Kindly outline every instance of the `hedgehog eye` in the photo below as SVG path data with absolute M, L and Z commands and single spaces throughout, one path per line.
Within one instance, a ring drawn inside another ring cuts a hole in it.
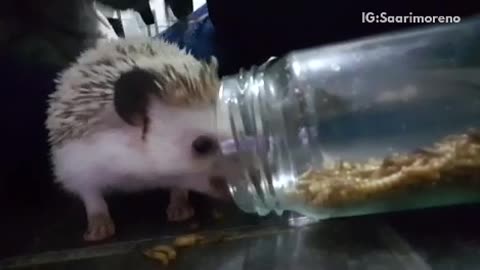
M 219 148 L 217 140 L 209 136 L 208 136 L 203 135 L 198 137 L 194 140 L 193 141 L 191 145 L 193 153 L 197 156 L 203 157 L 204 156 L 210 155 L 214 153 L 216 153 Z

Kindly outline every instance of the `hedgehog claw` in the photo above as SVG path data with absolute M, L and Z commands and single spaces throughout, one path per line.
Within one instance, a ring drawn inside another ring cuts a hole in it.
M 106 214 L 97 214 L 89 217 L 88 222 L 89 223 L 87 232 L 85 232 L 84 236 L 84 240 L 89 241 L 99 241 L 107 239 L 115 234 L 115 226 L 111 218 Z
M 190 204 L 188 200 L 188 191 L 184 190 L 172 190 L 171 195 L 170 202 L 167 209 L 167 215 L 168 221 L 175 222 L 179 222 L 187 220 L 194 216 L 194 209 Z
M 168 221 L 173 222 L 179 222 L 187 220 L 194 216 L 194 209 L 189 205 L 183 205 L 185 206 L 170 204 L 167 210 Z

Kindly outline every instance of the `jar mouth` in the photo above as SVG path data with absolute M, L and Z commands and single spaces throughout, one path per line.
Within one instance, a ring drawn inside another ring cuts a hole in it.
M 261 207 L 265 202 L 265 194 L 268 189 L 265 184 L 271 181 L 269 176 L 264 172 L 269 169 L 265 166 L 265 160 L 261 160 L 263 155 L 268 155 L 269 149 L 268 145 L 253 137 L 246 137 L 238 141 L 231 139 L 220 142 L 221 154 L 227 159 L 233 159 L 238 160 L 238 164 L 241 168 L 241 175 L 234 175 L 242 179 L 227 179 L 228 190 L 231 197 L 240 209 L 248 213 L 257 213 L 261 215 L 267 214 L 271 211 L 270 207 Z
M 315 129 L 312 125 L 312 119 L 305 117 L 306 95 L 301 91 L 296 91 L 291 95 L 287 95 L 287 88 L 293 85 L 284 86 L 289 80 L 288 75 L 291 71 L 285 71 L 286 64 L 291 69 L 295 59 L 288 58 L 282 62 L 269 66 L 273 62 L 268 62 L 264 65 L 233 76 L 223 77 L 216 106 L 217 128 L 223 134 L 230 134 L 227 140 L 221 143 L 221 150 L 224 156 L 239 156 L 233 159 L 238 160 L 241 172 L 240 179 L 227 179 L 231 196 L 239 208 L 246 212 L 264 215 L 274 211 L 278 214 L 293 207 L 297 204 L 291 193 L 295 188 L 298 176 L 304 173 L 314 159 L 316 165 L 317 159 L 313 152 L 316 148 L 316 143 L 311 141 Z M 264 70 L 268 65 L 269 71 Z
M 217 102 L 217 130 L 223 134 L 229 134 L 229 139 L 220 142 L 221 154 L 227 158 L 234 156 L 240 167 L 241 174 L 238 179 L 229 179 L 227 183 L 229 187 L 230 194 L 237 206 L 245 212 L 263 215 L 268 213 L 274 208 L 271 202 L 274 197 L 270 194 L 273 189 L 271 185 L 272 180 L 269 172 L 271 163 L 269 161 L 270 143 L 268 131 L 266 134 L 261 122 L 263 105 L 258 103 L 262 93 L 262 73 L 257 70 L 253 70 L 231 77 L 224 77 L 221 85 Z
M 242 153 L 247 153 L 256 151 L 265 153 L 269 151 L 269 147 L 271 138 L 264 139 L 266 138 L 246 137 L 238 141 L 234 139 L 228 139 L 220 142 L 220 151 L 223 156 L 230 156 Z

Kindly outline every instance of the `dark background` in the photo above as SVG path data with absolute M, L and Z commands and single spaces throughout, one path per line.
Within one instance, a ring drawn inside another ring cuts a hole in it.
M 53 80 L 60 68 L 42 65 L 33 59 L 27 61 L 19 59 L 7 52 L 0 52 L 0 59 L 0 159 L 0 258 L 48 250 L 85 246 L 81 238 L 86 225 L 83 208 L 80 202 L 60 190 L 52 181 L 44 126 L 47 95 L 53 90 Z M 360 24 L 362 11 L 385 12 L 391 15 L 404 15 L 411 11 L 416 15 L 438 15 L 467 16 L 477 13 L 477 8 L 467 1 L 438 1 L 430 3 L 419 1 L 318 1 L 240 0 L 235 2 L 223 0 L 208 0 L 211 19 L 216 29 L 216 43 L 222 50 L 225 56 L 220 64 L 222 74 L 234 73 L 241 67 L 248 67 L 262 62 L 272 55 L 281 55 L 292 50 L 341 41 L 372 34 L 410 27 L 414 25 L 384 24 Z M 164 233 L 173 227 L 165 223 L 165 208 L 168 198 L 164 191 L 154 191 L 143 194 L 121 195 L 110 198 L 111 211 L 118 228 L 118 236 L 110 241 L 130 240 Z M 209 224 L 211 202 L 201 197 L 195 199 L 205 224 Z M 254 223 L 258 218 L 239 214 L 238 219 L 244 218 Z M 458 222 L 467 222 L 467 216 L 457 217 Z M 190 226 L 186 224 L 178 227 L 173 226 L 174 231 Z M 412 224 L 405 228 L 415 229 Z

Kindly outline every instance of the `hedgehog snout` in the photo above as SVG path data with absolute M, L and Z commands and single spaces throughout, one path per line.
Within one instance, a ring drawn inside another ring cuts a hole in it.
M 230 188 L 229 184 L 244 181 L 244 168 L 240 165 L 242 164 L 240 161 L 241 157 L 238 155 L 224 155 L 221 150 L 218 143 L 217 149 L 211 163 L 210 172 L 210 176 L 208 180 L 208 184 L 211 192 L 213 196 L 219 199 L 224 200 L 231 200 Z

